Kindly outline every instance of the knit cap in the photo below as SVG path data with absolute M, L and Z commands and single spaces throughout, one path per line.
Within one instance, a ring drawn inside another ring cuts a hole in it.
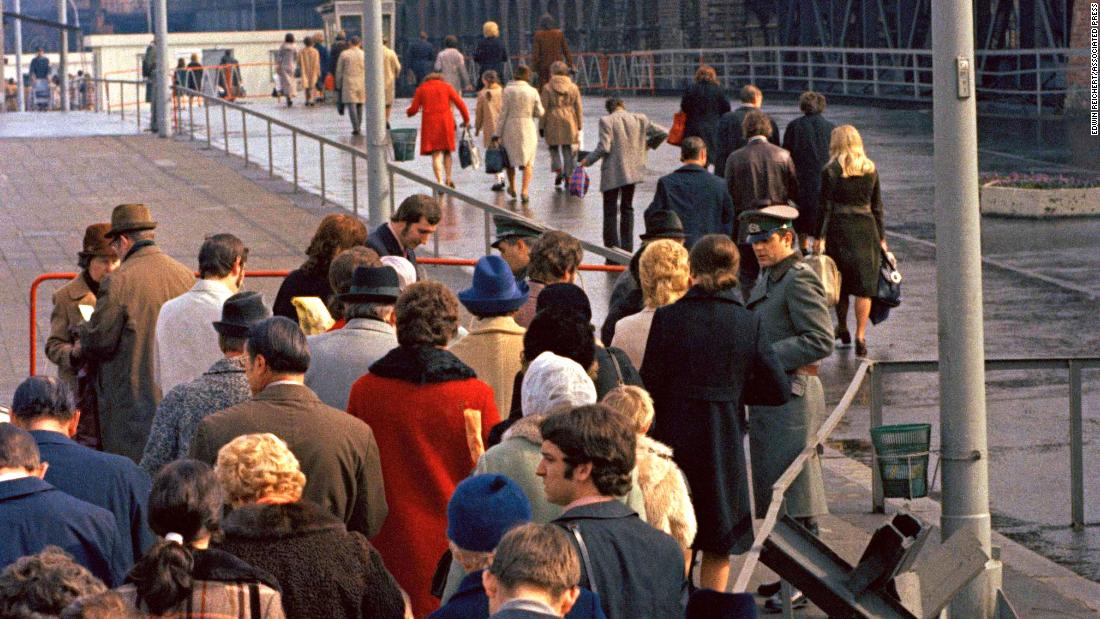
M 456 488 L 448 504 L 448 523 L 447 536 L 461 549 L 478 552 L 488 552 L 493 550 L 506 532 L 516 525 L 530 521 L 531 515 L 529 500 L 516 482 L 501 474 L 482 474 L 473 476 L 461 482 Z
M 581 365 L 571 359 L 557 355 L 550 351 L 544 351 L 528 367 L 524 374 L 521 390 L 522 394 L 522 411 L 524 416 L 544 414 L 562 406 L 577 406 L 595 403 L 598 397 L 592 380 Z

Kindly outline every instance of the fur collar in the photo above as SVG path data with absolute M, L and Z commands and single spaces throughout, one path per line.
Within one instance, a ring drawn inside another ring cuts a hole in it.
M 674 466 L 673 451 L 670 447 L 647 436 L 638 437 L 637 451 L 639 456 L 636 461 L 640 479 L 657 481 L 663 479 L 672 471 Z
M 512 438 L 518 438 L 526 440 L 538 446 L 541 446 L 542 440 L 540 429 L 540 425 L 546 415 L 529 415 L 521 418 L 513 423 L 509 429 L 502 435 L 502 441 Z
M 344 523 L 319 506 L 306 500 L 293 503 L 273 505 L 250 504 L 233 510 L 222 522 L 222 530 L 227 536 L 254 539 L 266 539 L 296 537 L 316 533 L 346 530 Z
M 264 570 L 257 568 L 233 555 L 216 548 L 211 548 L 206 550 L 193 552 L 194 564 L 192 570 L 192 577 L 197 580 L 201 580 L 221 582 L 259 582 L 279 592 L 280 587 L 276 578 Z
M 368 368 L 371 373 L 383 377 L 401 380 L 419 385 L 476 378 L 476 373 L 449 351 L 430 346 L 397 346 Z

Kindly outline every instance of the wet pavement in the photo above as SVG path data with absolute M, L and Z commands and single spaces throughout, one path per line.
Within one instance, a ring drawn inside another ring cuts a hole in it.
M 1095 308 L 1100 286 L 1093 275 L 1100 267 L 1100 219 L 1031 222 L 983 217 L 982 226 L 987 357 L 1055 357 L 1096 355 L 1100 347 L 1100 321 Z M 1069 527 L 1068 383 L 1063 372 L 989 373 L 988 384 L 991 499 L 998 531 L 1094 580 L 1100 580 L 1100 529 L 1094 525 L 1079 533 Z M 885 324 L 873 328 L 868 339 L 872 358 L 887 360 L 932 359 L 937 355 L 931 117 L 929 112 L 835 105 L 825 114 L 836 122 L 857 124 L 882 177 L 889 240 L 905 276 L 905 301 Z M 1069 171 L 1100 170 L 1100 143 L 1072 123 L 991 119 L 980 122 L 982 171 Z M 546 150 L 539 150 L 530 206 L 524 209 L 487 189 L 492 180 L 481 172 L 455 169 L 458 188 L 594 242 L 600 241 L 601 218 L 597 166 L 591 169 L 593 190 L 584 201 L 553 191 Z M 931 422 L 934 450 L 938 448 L 938 394 L 935 375 L 895 376 L 887 386 L 886 422 Z M 311 227 L 291 230 L 277 211 L 252 211 L 252 193 L 242 192 L 229 220 L 211 219 L 231 230 L 247 221 L 248 230 L 269 229 L 279 238 L 277 265 L 296 266 L 294 243 L 308 237 Z M 469 257 L 483 252 L 481 213 L 448 198 L 440 234 L 440 254 Z M 286 109 L 261 100 L 250 107 L 356 147 L 346 122 L 329 107 Z M 869 452 L 866 388 L 834 437 L 834 445 L 866 463 Z M 677 167 L 678 150 L 666 145 L 650 153 L 648 176 L 635 194 L 636 234 L 641 232 L 641 212 L 650 201 L 657 177 Z M 1085 466 L 1100 458 L 1098 372 L 1085 372 Z M 828 400 L 836 403 L 858 365 L 850 350 L 837 352 L 821 369 Z M 326 195 L 340 204 L 351 204 L 350 163 L 333 149 L 326 149 Z M 315 143 L 299 137 L 299 173 L 303 189 L 320 193 L 319 154 Z M 267 168 L 267 134 L 262 122 L 248 121 L 249 155 L 255 167 L 245 172 L 250 178 L 262 179 Z M 627 98 L 628 108 L 645 113 L 658 123 L 668 124 L 677 102 L 666 98 Z M 272 135 L 275 174 L 291 178 L 290 133 L 276 128 Z M 611 276 L 589 273 L 583 278 L 599 322 L 604 313 Z M 232 203 L 239 183 L 212 170 L 202 189 Z M 1086 474 L 1086 522 L 1100 523 L 1100 490 Z M 793 101 L 765 101 L 765 109 L 783 126 L 799 114 Z M 238 114 L 227 114 L 230 152 L 244 154 Z M 588 100 L 585 140 L 591 147 L 602 100 Z M 395 104 L 393 127 L 414 127 L 418 120 L 399 117 L 405 102 Z M 397 199 L 418 190 L 414 183 L 397 180 Z M 221 147 L 221 113 L 214 113 L 214 146 Z M 408 167 L 430 177 L 428 161 L 419 157 Z M 365 169 L 358 168 L 360 200 L 365 194 Z M 316 213 L 331 209 L 315 203 L 310 208 Z M 186 219 L 173 223 L 187 231 Z M 443 277 L 461 281 L 453 271 Z M 197 107 L 196 124 L 205 117 Z

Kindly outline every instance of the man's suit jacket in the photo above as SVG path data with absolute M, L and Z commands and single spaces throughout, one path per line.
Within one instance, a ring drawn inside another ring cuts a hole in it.
M 698 165 L 686 165 L 659 179 L 653 200 L 645 214 L 661 210 L 671 210 L 680 217 L 686 236 L 685 245 L 689 250 L 700 237 L 711 233 L 730 235 L 733 230 L 733 204 L 726 185 L 717 177 Z
M 788 200 L 798 201 L 798 185 L 795 167 L 789 152 L 773 144 L 758 136 L 750 140 L 747 145 L 731 154 L 725 163 L 725 177 L 728 189 L 733 202 L 736 218 L 745 211 L 753 209 L 753 203 L 757 200 L 767 198 L 773 204 L 786 204 Z M 735 219 L 735 233 L 734 240 L 739 243 L 745 243 Z
M 191 443 L 190 457 L 215 464 L 219 449 L 240 435 L 256 433 L 272 433 L 284 440 L 298 459 L 307 480 L 303 497 L 319 504 L 344 521 L 349 529 L 371 537 L 380 529 L 388 513 L 378 448 L 373 432 L 368 425 L 343 411 L 325 405 L 309 388 L 299 384 L 281 384 L 269 386 L 249 400 L 207 417 L 201 422 Z

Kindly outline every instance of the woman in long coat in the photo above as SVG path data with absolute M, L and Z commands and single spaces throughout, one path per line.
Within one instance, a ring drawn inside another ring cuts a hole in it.
M 744 404 L 782 404 L 789 398 L 790 384 L 770 347 L 760 336 L 759 319 L 743 306 L 737 286 L 739 255 L 734 242 L 726 235 L 707 235 L 695 244 L 689 257 L 694 286 L 678 302 L 655 311 L 640 375 L 656 403 L 652 438 L 668 445 L 688 480 L 699 528 L 691 548 L 702 551 L 701 587 L 724 591 L 729 569 L 729 555 L 749 551 L 753 540 L 752 517 L 741 423 Z
M 531 76 L 530 69 L 524 65 L 515 70 L 513 79 L 503 91 L 503 104 L 498 126 L 493 137 L 500 138 L 507 153 L 510 165 L 506 171 L 509 185 L 508 192 L 512 198 L 516 198 L 515 179 L 516 168 L 523 168 L 523 175 L 521 201 L 525 204 L 529 201 L 528 191 L 533 171 L 533 161 L 537 150 L 538 138 L 536 119 L 543 117 L 544 111 L 539 93 L 528 82 Z
M 291 107 L 296 93 L 296 79 L 295 75 L 298 64 L 298 51 L 293 33 L 287 33 L 282 44 L 276 54 L 276 69 L 280 94 L 285 98 L 287 107 Z
M 821 174 L 820 213 L 815 251 L 825 253 L 834 259 L 841 274 L 841 296 L 836 308 L 838 323 L 835 335 L 842 345 L 849 345 L 851 340 L 846 321 L 850 296 L 855 296 L 856 332 L 856 356 L 867 356 L 866 330 L 871 308 L 871 298 L 877 294 L 881 253 L 888 250 L 885 236 L 883 210 L 879 178 L 874 162 L 866 157 L 860 133 L 851 125 L 841 125 L 832 131 L 830 143 L 830 160 Z
M 488 149 L 496 132 L 503 104 L 503 90 L 500 84 L 499 75 L 496 71 L 489 70 L 482 73 L 482 88 L 478 95 L 475 110 L 475 135 L 481 132 L 483 139 L 483 146 Z M 496 183 L 490 188 L 494 191 L 502 191 L 505 186 L 503 171 L 496 174 Z
M 359 135 L 362 121 L 364 104 L 366 99 L 365 82 L 365 56 L 360 44 L 359 36 L 352 36 L 346 49 L 341 52 L 336 64 L 336 69 L 334 78 L 336 91 L 340 93 L 341 103 L 347 107 L 352 127 L 352 135 Z
M 541 129 L 551 154 L 551 169 L 556 173 L 555 186 L 560 187 L 567 176 L 571 174 L 575 165 L 575 156 L 574 145 L 578 143 L 583 121 L 583 113 L 581 93 L 569 75 L 569 68 L 564 62 L 558 61 L 551 66 L 552 77 L 542 86 L 541 99 L 545 112 L 541 121 Z
M 465 58 L 458 48 L 458 39 L 453 35 L 449 35 L 444 38 L 444 49 L 440 51 L 436 58 L 434 69 L 442 74 L 444 80 L 448 83 L 458 92 L 471 89 L 470 79 L 465 66 Z
M 538 76 L 531 82 L 536 85 L 544 84 L 551 78 L 551 65 L 557 61 L 564 61 L 568 66 L 572 66 L 572 57 L 564 33 L 557 26 L 556 20 L 547 12 L 539 18 L 539 30 L 534 33 L 531 57 L 531 66 Z
M 694 84 L 685 91 L 681 99 L 680 108 L 686 115 L 684 138 L 695 136 L 702 138 L 707 145 L 708 159 L 707 165 L 723 166 L 725 162 L 717 162 L 710 158 L 712 153 L 717 153 L 716 140 L 716 131 L 720 117 L 731 110 L 730 104 L 718 82 L 715 70 L 708 66 L 702 66 L 696 71 Z
M 632 253 L 634 216 L 632 203 L 635 185 L 644 179 L 648 144 L 668 134 L 663 128 L 651 122 L 644 114 L 628 112 L 621 98 L 611 97 L 604 103 L 608 114 L 599 120 L 599 139 L 596 148 L 586 156 L 580 165 L 589 166 L 602 159 L 600 189 L 603 195 L 603 242 L 606 247 L 618 247 Z
M 469 124 L 469 112 L 457 91 L 438 72 L 429 74 L 415 92 L 414 97 L 406 113 L 410 117 L 423 110 L 421 121 L 421 155 L 431 155 L 433 169 L 437 183 L 444 183 L 451 188 L 455 187 L 452 178 L 452 154 L 456 145 L 456 132 L 455 121 L 451 106 L 456 107 L 462 115 L 464 128 Z
M 312 38 L 306 37 L 304 41 L 304 48 L 299 52 L 298 61 L 301 71 L 302 81 L 305 94 L 305 106 L 313 106 L 313 91 L 315 86 L 320 78 L 321 64 L 320 54 L 314 46 Z

